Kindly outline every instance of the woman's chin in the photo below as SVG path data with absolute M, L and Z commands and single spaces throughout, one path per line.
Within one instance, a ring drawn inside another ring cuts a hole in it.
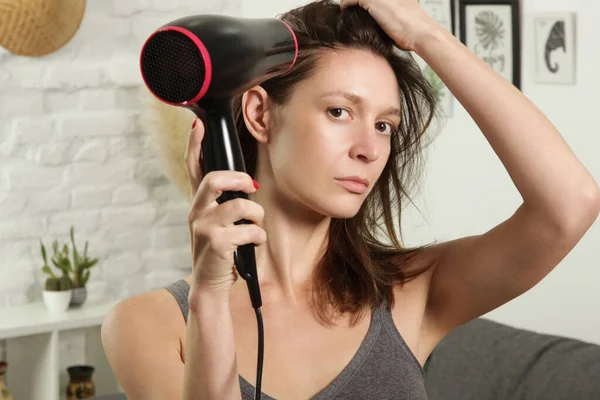
M 362 204 L 356 201 L 356 199 L 353 201 L 346 199 L 340 199 L 336 202 L 328 202 L 328 204 L 324 204 L 322 212 L 329 217 L 339 219 L 346 219 L 354 217 L 358 212 Z

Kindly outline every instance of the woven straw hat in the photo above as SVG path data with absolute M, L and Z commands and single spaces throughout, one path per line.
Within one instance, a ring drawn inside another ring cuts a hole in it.
M 15 55 L 32 56 L 45 56 L 61 48 L 74 36 L 80 26 L 86 6 L 86 0 L 0 0 L 0 45 Z

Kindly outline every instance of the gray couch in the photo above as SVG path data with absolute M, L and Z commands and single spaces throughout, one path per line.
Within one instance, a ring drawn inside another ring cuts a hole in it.
M 600 346 L 562 337 L 542 334 L 515 328 L 482 318 L 472 321 L 451 332 L 434 350 L 425 366 L 427 391 L 430 400 L 600 400 Z
M 562 337 L 541 334 L 504 325 L 480 317 L 451 332 L 433 351 L 425 366 L 426 376 L 426 386 L 430 400 L 600 400 L 600 346 Z M 96 400 L 126 400 L 125 395 L 118 395 L 97 397 Z

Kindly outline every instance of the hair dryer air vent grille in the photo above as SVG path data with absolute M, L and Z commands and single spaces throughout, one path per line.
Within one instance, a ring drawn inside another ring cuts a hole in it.
M 149 38 L 144 47 L 141 57 L 141 67 L 143 76 L 148 87 L 156 96 L 169 103 L 182 103 L 194 99 L 201 91 L 205 76 L 205 64 L 199 48 L 188 36 L 176 31 L 160 31 Z

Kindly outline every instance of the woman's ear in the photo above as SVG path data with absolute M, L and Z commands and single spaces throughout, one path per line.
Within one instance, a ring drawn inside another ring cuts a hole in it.
M 242 111 L 245 123 L 249 131 L 255 138 L 258 142 L 267 143 L 269 139 L 269 129 L 271 121 L 270 120 L 273 116 L 272 104 L 266 91 L 260 86 L 255 86 L 244 93 L 242 97 Z

